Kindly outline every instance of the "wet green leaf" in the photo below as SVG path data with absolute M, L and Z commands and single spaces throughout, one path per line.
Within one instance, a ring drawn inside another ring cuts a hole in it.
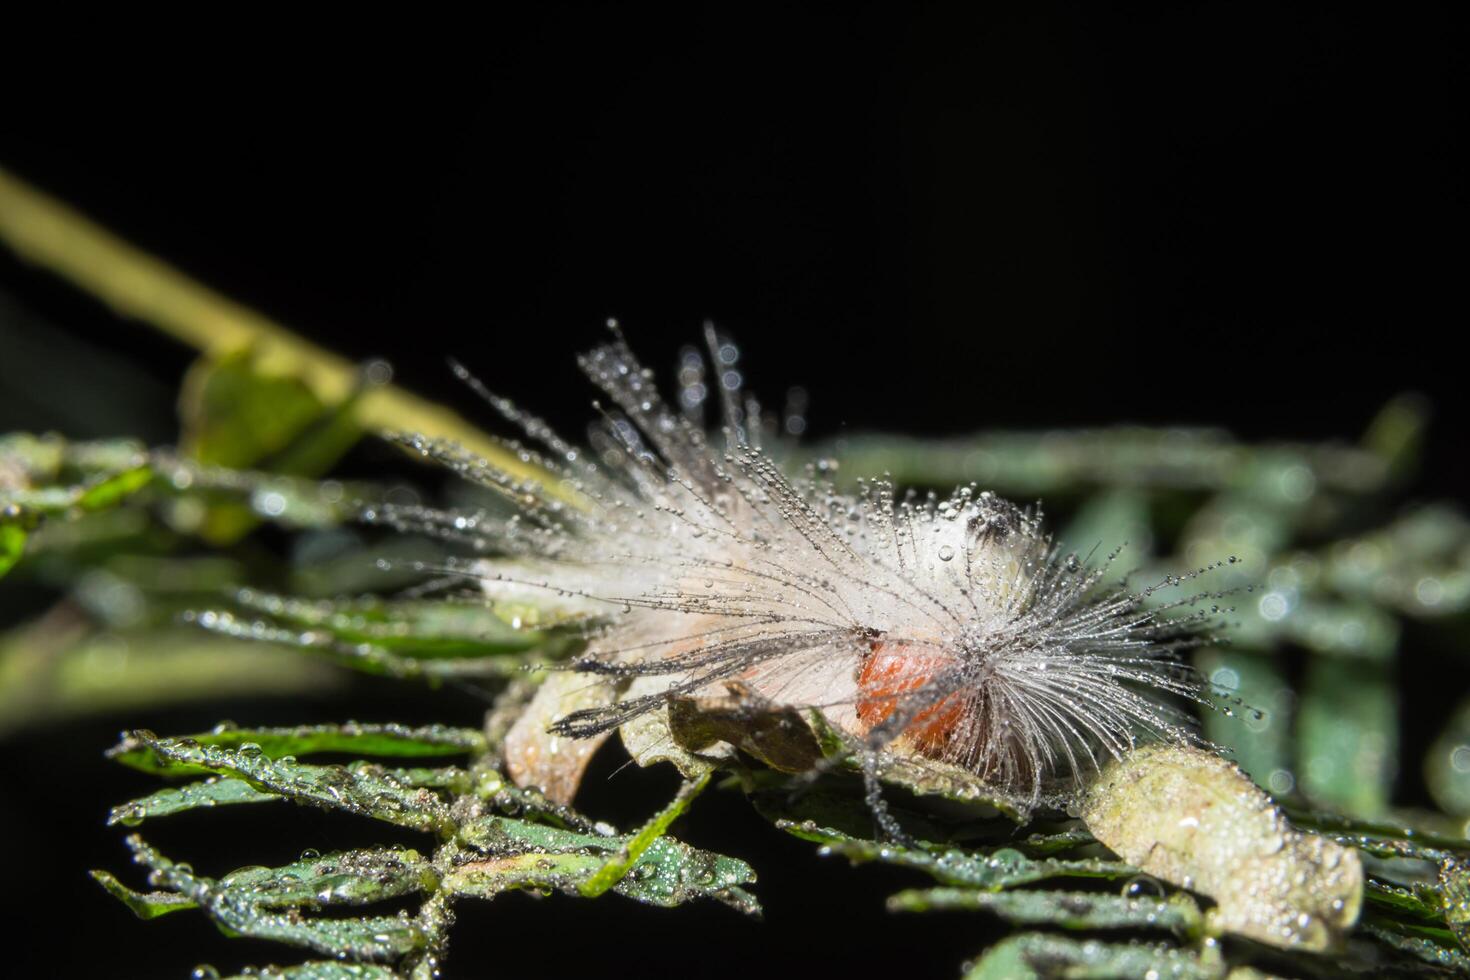
M 1186 895 L 1176 895 L 1171 898 L 1131 897 L 1104 893 L 1018 890 L 997 892 L 963 888 L 938 888 L 900 892 L 889 899 L 888 906 L 892 911 L 923 912 L 934 910 L 968 910 L 987 911 L 1013 922 L 1029 925 L 1051 925 L 1071 930 L 1118 929 L 1167 930 L 1182 936 L 1193 935 L 1201 930 L 1203 919 L 1197 904 Z
M 267 615 L 284 624 L 327 633 L 343 643 L 368 643 L 387 650 L 418 657 L 437 656 L 450 657 L 522 652 L 540 647 L 549 640 L 545 632 L 515 627 L 494 613 L 484 602 L 409 600 L 389 601 L 373 598 L 350 600 L 304 600 L 243 590 L 236 597 L 244 607 Z
M 402 980 L 402 974 L 383 966 L 368 964 L 352 964 L 329 961 L 312 961 L 293 966 L 285 967 L 269 966 L 253 970 L 249 973 L 232 976 L 221 980 Z M 206 973 L 200 976 L 200 980 L 212 980 Z
M 559 890 L 581 895 L 585 887 L 594 893 L 609 886 L 615 892 L 648 904 L 671 906 L 700 897 L 712 897 L 752 915 L 760 910 L 755 898 L 741 887 L 756 880 L 750 866 L 736 859 L 697 850 L 662 835 L 658 818 L 641 835 L 607 836 L 580 833 L 498 816 L 471 821 L 461 829 L 460 839 L 487 856 L 461 865 L 446 880 L 445 887 L 455 893 L 488 898 L 510 889 Z
M 435 889 L 439 878 L 429 861 L 412 849 L 365 849 L 306 857 L 290 865 L 274 868 L 259 867 L 240 869 L 221 878 L 217 885 L 264 908 L 315 908 L 329 906 L 355 906 Z
M 288 797 L 292 802 L 341 810 L 420 831 L 442 834 L 452 833 L 453 825 L 445 801 L 431 789 L 414 787 L 383 773 L 364 767 L 307 765 L 288 757 L 274 759 L 248 741 L 233 748 L 197 743 L 187 738 L 163 740 L 147 732 L 134 732 L 121 744 L 129 754 L 142 748 L 153 756 L 152 766 L 160 770 L 173 769 L 180 773 L 207 772 L 239 778 L 258 791 Z
M 400 725 L 349 722 L 335 725 L 329 724 L 279 728 L 241 728 L 225 723 L 208 732 L 181 736 L 171 742 L 234 749 L 248 744 L 270 759 L 324 752 L 400 758 L 439 757 L 477 753 L 485 750 L 485 737 L 477 730 L 438 725 L 414 727 Z M 109 758 L 145 772 L 177 774 L 182 771 L 180 762 L 160 759 L 154 748 L 160 741 L 149 733 L 137 733 L 124 739 L 107 752 Z
M 1453 858 L 1440 863 L 1439 876 L 1441 904 L 1444 920 L 1464 950 L 1470 953 L 1470 869 L 1465 862 Z
M 1226 968 L 1217 955 L 1206 958 L 1192 952 L 1161 944 L 1111 944 L 1093 940 L 1081 940 L 1040 933 L 1024 933 L 1004 940 L 991 948 L 965 976 L 965 980 L 1041 980 L 1045 978 L 1064 977 L 1074 980 L 1112 980 L 1141 977 L 1168 977 L 1177 980 L 1215 980 L 1225 975 Z
M 165 788 L 147 796 L 113 808 L 107 823 L 136 826 L 145 820 L 203 807 L 273 801 L 282 798 L 277 794 L 258 791 L 244 780 L 215 777 L 176 788 Z
M 1362 927 L 1363 931 L 1388 947 L 1423 961 L 1446 969 L 1461 976 L 1470 975 L 1470 954 L 1455 946 L 1423 936 L 1408 935 L 1398 929 L 1376 922 L 1365 922 Z
M 137 862 L 149 869 L 153 880 L 195 904 L 227 935 L 268 939 L 343 958 L 372 962 L 395 960 L 426 944 L 424 935 L 412 922 L 393 916 L 329 919 L 310 918 L 292 910 L 282 914 L 254 901 L 254 892 L 248 887 L 232 887 L 192 872 L 187 866 L 170 861 L 135 835 L 127 840 Z
M 970 849 L 923 842 L 907 845 L 860 839 L 808 822 L 779 821 L 778 826 L 795 836 L 821 844 L 822 852 L 841 855 L 856 863 L 875 861 L 925 872 L 944 884 L 973 888 L 997 890 L 1054 878 L 1125 879 L 1138 873 L 1136 868 L 1123 862 L 1088 858 L 1073 860 L 1027 857 L 1018 850 L 1004 847 L 990 850 Z
M 460 656 L 445 655 L 424 657 L 398 652 L 378 644 L 344 642 L 323 630 L 303 630 L 281 627 L 267 621 L 242 619 L 227 611 L 206 610 L 187 614 L 187 620 L 216 633 L 236 638 L 274 643 L 307 651 L 326 657 L 343 666 L 369 673 L 404 679 L 421 678 L 431 680 L 456 677 L 505 677 L 518 673 L 532 661 L 496 650 L 480 651 L 482 655 Z
M 174 912 L 198 908 L 196 902 L 175 892 L 164 892 L 140 893 L 125 886 L 108 871 L 94 870 L 89 873 L 103 888 L 129 908 L 138 918 L 146 920 Z

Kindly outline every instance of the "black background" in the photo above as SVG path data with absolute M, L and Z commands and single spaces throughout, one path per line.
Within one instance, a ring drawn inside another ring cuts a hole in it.
M 477 23 L 173 24 L 181 43 L 145 45 L 100 31 L 84 42 L 42 31 L 6 67 L 9 121 L 0 130 L 0 163 L 227 294 L 354 358 L 387 357 L 405 386 L 479 412 L 442 365 L 446 354 L 463 358 L 493 385 L 575 433 L 591 397 L 572 362 L 616 315 L 651 365 L 666 369 L 708 316 L 739 340 L 755 390 L 774 403 L 791 383 L 810 390 L 814 435 L 875 428 L 925 434 L 1120 422 L 1221 424 L 1247 437 L 1355 438 L 1385 399 L 1404 389 L 1426 392 L 1436 413 L 1420 493 L 1467 500 L 1462 311 L 1450 272 L 1463 222 L 1461 182 L 1451 182 L 1449 28 L 1444 7 L 1202 3 L 1173 8 L 970 6 L 631 9 L 542 5 L 530 16 L 483 10 Z M 509 970 L 531 950 L 547 974 L 673 975 L 695 950 L 709 975 L 894 969 L 945 977 L 982 945 L 988 926 L 971 918 L 893 919 L 878 909 L 898 879 L 873 868 L 854 874 L 796 842 L 774 841 L 742 804 L 703 800 L 685 836 L 751 858 L 761 869 L 769 922 L 754 926 L 717 907 L 655 912 L 625 903 L 509 898 L 463 912 L 450 977 Z M 173 436 L 169 399 L 189 353 L 3 255 L 0 268 L 11 342 L 55 350 L 54 375 L 1 373 L 0 429 L 57 427 L 77 435 Z M 69 756 L 38 736 L 10 746 L 7 848 L 72 848 L 52 883 L 30 868 L 11 876 L 36 887 L 27 915 L 43 929 L 40 905 L 108 935 L 101 942 L 35 946 L 75 968 L 109 957 L 119 975 L 172 975 L 203 958 L 227 967 L 278 952 L 210 938 L 183 915 L 140 926 L 77 875 L 76 867 L 121 864 L 119 843 L 97 827 L 99 809 L 145 784 L 110 772 L 58 820 L 24 813 L 26 799 L 54 799 L 71 767 L 91 768 L 117 722 L 69 732 Z M 663 777 L 629 770 L 601 787 L 592 807 L 636 822 Z M 475 718 L 473 702 L 399 704 L 396 692 L 368 688 L 360 715 Z M 341 845 L 350 827 L 303 813 L 290 831 Z M 117 360 L 139 371 L 111 412 L 104 368 Z M 212 707 L 159 717 L 154 727 L 177 731 L 215 719 Z M 307 708 L 261 706 L 241 722 L 295 722 Z M 248 835 L 249 820 L 221 812 L 207 822 Z M 171 838 L 198 846 L 203 827 Z

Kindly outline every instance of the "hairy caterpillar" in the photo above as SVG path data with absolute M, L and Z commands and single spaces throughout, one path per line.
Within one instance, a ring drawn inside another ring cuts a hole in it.
M 499 602 L 553 602 L 588 621 L 586 651 L 572 663 L 581 685 L 548 684 L 509 734 L 508 758 L 513 778 L 567 800 L 594 748 L 612 731 L 673 701 L 736 691 L 761 706 L 816 709 L 859 750 L 880 821 L 874 761 L 893 756 L 946 762 L 1029 804 L 1061 798 L 1141 738 L 1180 743 L 1198 740 L 1176 697 L 1203 700 L 1203 681 L 1177 659 L 1218 612 L 1204 591 L 1159 603 L 1154 594 L 1207 570 L 1135 590 L 1104 584 L 1115 554 L 1095 563 L 1060 551 L 1043 532 L 1039 515 L 969 485 L 945 497 L 900 495 L 886 478 L 863 482 L 854 495 L 840 491 L 817 465 L 798 478 L 786 474 L 760 444 L 770 425 L 755 402 L 743 398 L 735 348 L 706 327 L 713 384 L 702 356 L 685 351 L 677 409 L 664 399 L 613 323 L 614 340 L 582 357 L 580 366 L 608 398 L 585 452 L 454 366 L 528 441 L 510 443 L 523 460 L 552 474 L 551 481 L 522 481 L 450 446 L 408 436 L 409 445 L 512 500 L 513 517 L 400 509 L 379 515 L 389 523 L 461 537 L 494 554 L 471 566 L 486 595 Z M 707 435 L 701 413 L 710 386 L 718 391 L 722 417 L 718 437 Z M 546 727 L 561 740 L 546 746 Z

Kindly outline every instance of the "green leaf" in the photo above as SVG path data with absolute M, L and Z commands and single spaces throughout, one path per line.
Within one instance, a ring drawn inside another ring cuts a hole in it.
M 346 811 L 412 829 L 444 835 L 452 834 L 454 826 L 443 798 L 430 789 L 414 787 L 370 767 L 351 768 L 338 765 L 308 765 L 287 757 L 272 759 L 254 743 L 246 742 L 232 748 L 198 743 L 190 739 L 162 739 L 141 730 L 130 734 L 121 745 L 130 753 L 141 747 L 152 754 L 154 767 L 186 773 L 201 771 L 236 777 L 258 791 L 287 797 L 293 802 Z
M 20 559 L 24 552 L 27 533 L 23 528 L 15 524 L 7 523 L 0 523 L 0 577 L 4 576 Z
M 1314 657 L 1310 658 L 1301 699 L 1298 730 L 1299 786 L 1310 798 L 1357 816 L 1375 816 L 1386 809 L 1397 768 L 1397 695 L 1392 664 Z
M 207 746 L 234 749 L 250 744 L 261 754 L 271 759 L 325 752 L 394 757 L 426 757 L 476 754 L 485 751 L 485 737 L 477 730 L 434 725 L 415 728 L 396 724 L 373 724 L 349 722 L 337 725 L 329 724 L 279 728 L 249 729 L 226 724 L 207 732 L 184 736 L 168 741 L 185 746 Z M 139 732 L 126 737 L 106 753 L 109 758 L 145 772 L 178 774 L 182 771 L 180 762 L 162 759 L 154 749 L 160 740 L 151 733 Z
M 1426 755 L 1424 766 L 1425 779 L 1435 802 L 1448 813 L 1470 818 L 1470 699 L 1458 705 L 1444 729 Z
M 1428 963 L 1445 968 L 1459 975 L 1470 975 L 1470 954 L 1456 947 L 1422 936 L 1406 935 L 1401 931 L 1379 922 L 1365 922 L 1361 928 L 1365 933 L 1388 947 Z
M 1072 860 L 1047 858 L 1033 859 L 1014 849 L 1004 847 L 991 850 L 969 849 L 924 842 L 906 845 L 858 839 L 811 822 L 799 823 L 782 820 L 777 825 L 795 836 L 822 844 L 822 853 L 843 855 L 856 864 L 875 861 L 923 871 L 944 884 L 974 888 L 997 890 L 1054 878 L 1086 878 L 1125 879 L 1138 873 L 1136 868 L 1123 862 L 1092 858 Z
M 519 628 L 499 617 L 483 602 L 404 600 L 390 602 L 375 598 L 348 600 L 308 600 L 243 590 L 235 598 L 246 608 L 265 614 L 285 624 L 328 633 L 341 643 L 370 643 L 382 649 L 418 657 L 450 657 L 523 652 L 537 648 L 548 640 L 546 632 Z
M 191 458 L 203 464 L 239 468 L 252 467 L 286 448 L 325 412 L 325 406 L 305 384 L 292 376 L 268 376 L 258 368 L 254 353 L 247 349 L 215 358 L 205 357 L 194 363 L 186 380 L 180 406 L 183 419 L 182 448 Z
M 740 886 L 755 881 L 753 869 L 737 859 L 698 850 L 663 836 L 603 836 L 579 833 L 498 816 L 475 820 L 462 827 L 460 839 L 488 856 L 459 865 L 446 880 L 445 887 L 454 893 L 488 898 L 510 889 L 559 890 L 578 895 L 592 882 L 594 892 L 612 879 L 612 891 L 645 903 L 670 907 L 700 897 L 714 898 L 750 914 L 759 914 L 759 902 Z M 645 830 L 659 827 L 658 817 Z
M 232 976 L 221 980 L 401 980 L 401 974 L 387 967 L 371 964 L 353 964 L 330 961 L 310 961 L 298 965 L 287 967 L 270 966 L 252 970 L 247 973 Z M 195 971 L 200 980 L 212 980 L 219 974 L 207 972 L 212 968 L 202 967 Z
M 107 821 L 109 825 L 118 824 L 136 826 L 145 820 L 203 807 L 273 801 L 282 798 L 277 794 L 258 791 L 244 780 L 215 777 L 176 788 L 165 788 L 150 795 L 113 808 Z
M 1204 734 L 1212 742 L 1231 750 L 1235 762 L 1262 787 L 1273 793 L 1283 795 L 1290 792 L 1295 784 L 1292 754 L 1292 707 L 1296 698 L 1285 675 L 1282 658 L 1275 655 L 1212 647 L 1201 651 L 1196 658 L 1196 666 L 1220 692 L 1216 699 L 1224 698 L 1231 714 L 1218 710 L 1202 712 Z M 1229 699 L 1238 699 L 1241 703 L 1236 705 Z
M 1217 953 L 1208 958 L 1191 952 L 1160 944 L 1109 944 L 1038 933 L 1025 933 L 1008 938 L 990 948 L 984 956 L 965 976 L 965 980 L 1039 980 L 1063 976 L 1071 980 L 1111 980 L 1135 977 L 1168 977 L 1174 980 L 1218 980 L 1227 972 Z
M 292 864 L 275 868 L 257 867 L 240 869 L 221 878 L 218 885 L 256 905 L 267 908 L 315 908 L 329 906 L 355 906 L 435 889 L 438 884 L 438 876 L 430 862 L 413 849 L 363 849 L 318 856 L 310 856 Z
M 1470 953 L 1470 871 L 1464 862 L 1452 859 L 1442 862 L 1439 871 L 1439 879 L 1444 920 L 1464 950 Z
M 395 960 L 425 945 L 425 936 L 412 922 L 393 916 L 334 919 L 309 918 L 294 911 L 279 914 L 254 901 L 251 888 L 231 887 L 194 873 L 186 865 L 173 863 L 134 834 L 127 842 L 137 862 L 151 870 L 151 878 L 196 905 L 227 935 L 274 940 L 342 958 L 367 961 Z
M 77 499 L 77 505 L 85 510 L 94 511 L 115 505 L 125 497 L 136 492 L 149 484 L 153 478 L 153 471 L 148 466 L 138 466 L 91 485 L 81 492 Z
M 186 620 L 225 636 L 276 643 L 323 655 L 344 666 L 365 672 L 403 679 L 423 678 L 431 680 L 455 677 L 508 677 L 519 673 L 531 660 L 493 651 L 491 655 L 421 657 L 399 653 L 377 644 L 342 642 L 326 631 L 302 630 L 281 627 L 261 620 L 251 621 L 241 619 L 226 611 L 206 610 L 185 615 Z
M 140 893 L 125 886 L 110 873 L 103 870 L 91 870 L 90 874 L 103 888 L 129 908 L 138 918 L 146 920 L 179 911 L 197 908 L 196 902 L 175 892 Z
M 1170 930 L 1182 937 L 1197 935 L 1204 923 L 1198 905 L 1186 895 L 1176 895 L 1170 898 L 1132 897 L 1104 893 L 1019 890 L 992 892 L 961 888 L 939 888 L 900 892 L 889 899 L 888 906 L 891 911 L 924 912 L 936 910 L 974 910 L 991 912 L 1012 922 L 1029 925 L 1051 925 L 1071 930 L 1116 929 Z
M 707 772 L 696 779 L 685 781 L 672 801 L 657 815 L 627 841 L 614 858 L 610 859 L 590 878 L 579 885 L 579 891 L 583 897 L 595 898 L 621 882 L 654 843 L 661 839 L 675 819 L 681 815 L 708 784 L 711 775 Z

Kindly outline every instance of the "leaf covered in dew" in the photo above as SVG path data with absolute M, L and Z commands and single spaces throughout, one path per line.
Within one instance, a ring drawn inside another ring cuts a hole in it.
M 323 953 L 365 961 L 395 960 L 424 945 L 427 939 L 421 929 L 410 921 L 391 916 L 332 919 L 304 917 L 294 909 L 280 912 L 257 900 L 257 892 L 250 883 L 237 886 L 194 873 L 187 865 L 175 863 L 134 835 L 128 842 L 137 862 L 150 869 L 151 879 L 198 906 L 226 934 L 273 940 Z
M 1051 925 L 1070 930 L 1145 929 L 1172 931 L 1183 938 L 1201 931 L 1203 917 L 1197 903 L 1186 895 L 1175 895 L 1167 899 L 1147 896 L 1133 897 L 1103 892 L 1069 892 L 1045 890 L 986 891 L 970 888 L 935 888 L 900 892 L 889 899 L 888 906 L 891 911 L 924 912 L 936 910 L 973 910 L 990 912 L 1012 922 L 1027 925 Z
M 255 754 L 273 759 L 324 752 L 347 753 L 388 757 L 438 757 L 460 755 L 484 749 L 484 736 L 476 730 L 440 725 L 413 727 L 395 724 L 348 723 L 269 728 L 243 728 L 224 723 L 207 732 L 179 737 L 168 741 L 188 747 L 211 746 L 230 749 L 251 745 Z M 162 756 L 154 749 L 160 740 L 146 733 L 139 732 L 128 736 L 107 752 L 108 757 L 141 771 L 159 774 L 180 774 L 187 764 L 174 756 Z
M 1217 980 L 1226 976 L 1226 968 L 1218 954 L 1200 954 L 1162 944 L 1142 943 L 1115 944 L 1033 932 L 1011 936 L 992 947 L 965 975 L 964 980 L 1038 980 L 1055 977 L 1095 978 L 1168 977 L 1177 980 Z
M 1280 809 L 1233 764 L 1201 749 L 1170 746 L 1144 746 L 1106 767 L 1083 801 L 1082 817 L 1098 840 L 1147 873 L 1215 899 L 1218 907 L 1210 914 L 1211 924 L 1273 946 L 1321 951 L 1335 946 L 1356 923 L 1363 900 L 1363 868 L 1358 852 L 1323 837 L 1293 829 Z
M 854 863 L 878 862 L 925 872 L 944 885 L 976 889 L 997 890 L 1058 878 L 1122 880 L 1137 875 L 1137 869 L 1125 862 L 1094 858 L 1068 860 L 1052 858 L 1032 858 L 1013 848 L 974 849 L 922 841 L 905 844 L 862 839 L 810 822 L 779 820 L 778 826 L 797 837 L 822 844 L 824 852 L 845 856 Z
M 251 970 L 247 973 L 224 977 L 219 980 L 402 980 L 403 975 L 388 967 L 372 964 L 358 964 L 329 961 L 311 961 L 285 967 L 269 966 Z M 203 968 L 195 973 L 202 980 L 213 980 L 218 974 L 205 972 L 209 968 Z
M 147 819 L 171 815 L 188 810 L 218 806 L 275 801 L 281 798 L 278 794 L 259 791 L 242 779 L 212 777 L 178 787 L 167 787 L 142 798 L 114 807 L 109 816 L 108 823 L 134 826 Z
M 459 864 L 444 882 L 444 888 L 451 893 L 486 898 L 514 889 L 554 890 L 592 898 L 610 890 L 649 905 L 672 906 L 698 898 L 713 898 L 748 914 L 760 914 L 759 902 L 741 886 L 755 882 L 755 873 L 746 862 L 733 858 L 696 849 L 664 835 L 670 823 L 682 813 L 706 780 L 689 783 L 666 809 L 633 835 L 608 835 L 573 831 L 496 815 L 469 822 L 460 829 L 459 840 L 484 855 Z
M 452 826 L 447 803 L 432 789 L 421 787 L 370 766 L 314 765 L 299 762 L 288 756 L 273 760 L 253 743 L 243 743 L 234 748 L 199 744 L 187 738 L 163 739 L 146 732 L 134 732 L 124 744 L 142 746 L 152 753 L 158 769 L 176 768 L 180 773 L 205 772 L 238 778 L 256 790 L 289 798 L 294 802 L 367 816 L 403 827 L 430 832 L 441 832 Z

